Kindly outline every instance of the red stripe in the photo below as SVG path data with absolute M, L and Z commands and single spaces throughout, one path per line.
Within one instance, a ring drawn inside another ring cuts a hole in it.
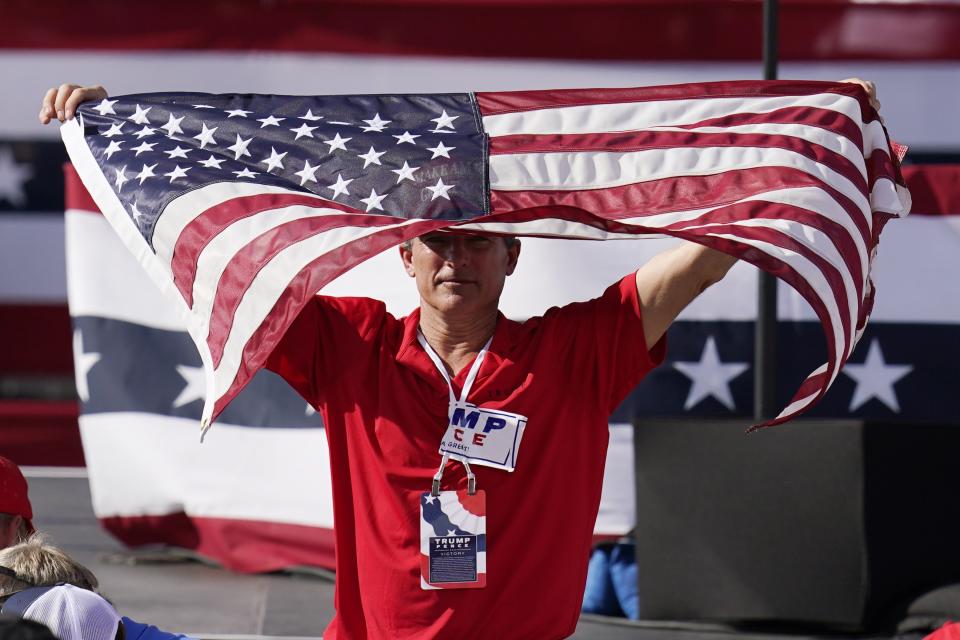
M 193 305 L 192 288 L 196 273 L 197 261 L 202 251 L 218 234 L 237 221 L 271 210 L 289 206 L 302 206 L 334 209 L 350 213 L 360 213 L 355 209 L 308 194 L 261 194 L 232 198 L 205 210 L 184 227 L 176 241 L 171 260 L 171 266 L 175 284 L 189 306 Z
M 79 407 L 77 401 L 3 400 L 0 404 L 0 453 L 20 465 L 83 467 L 85 463 L 78 424 Z
M 275 571 L 300 566 L 335 567 L 334 530 L 327 528 L 265 521 L 202 517 L 191 517 L 181 512 L 155 516 L 117 516 L 100 518 L 101 525 L 122 542 L 131 547 L 160 544 L 194 550 L 202 555 L 215 560 L 230 570 L 247 573 Z
M 240 366 L 231 386 L 216 401 L 213 412 L 214 419 L 240 391 L 260 368 L 302 308 L 309 301 L 309 296 L 337 277 L 373 255 L 429 231 L 450 225 L 448 220 L 423 220 L 401 227 L 382 230 L 371 235 L 347 243 L 311 262 L 295 276 L 274 304 L 267 316 L 243 347 Z
M 865 244 L 870 245 L 871 235 L 863 214 L 846 196 L 815 177 L 797 169 L 782 167 L 758 167 L 702 176 L 682 176 L 602 189 L 571 191 L 491 191 L 491 207 L 494 213 L 507 215 L 510 211 L 548 207 L 564 207 L 580 209 L 596 217 L 623 218 L 731 204 L 749 196 L 784 188 L 816 187 L 825 191 L 843 208 L 859 230 Z M 527 217 L 533 219 L 542 214 L 531 211 Z
M 392 217 L 363 214 L 346 214 L 319 218 L 306 218 L 286 223 L 260 234 L 232 256 L 218 282 L 211 313 L 207 340 L 215 368 L 219 365 L 223 352 L 223 348 L 229 336 L 236 311 L 257 274 L 280 253 L 299 242 L 331 230 L 347 227 L 371 227 L 397 224 L 400 220 Z
M 801 96 L 825 93 L 835 93 L 849 96 L 858 100 L 866 122 L 874 120 L 878 117 L 868 102 L 865 91 L 858 85 L 847 83 L 812 81 L 730 81 L 726 82 L 692 83 L 651 87 L 571 89 L 505 92 L 481 92 L 476 94 L 482 116 L 564 107 L 609 104 L 732 97 L 737 98 L 752 97 Z
M 81 11 L 68 0 L 49 0 L 43 3 L 14 0 L 5 3 L 3 48 L 39 49 L 148 50 L 196 49 L 295 51 L 404 55 L 507 57 L 608 60 L 759 60 L 762 22 L 762 2 L 706 2 L 694 0 L 436 0 L 329 0 L 322 3 L 282 0 L 256 5 L 256 10 L 229 0 L 170 0 L 159 13 L 148 4 L 132 3 L 124 7 L 124 29 L 116 28 L 115 4 L 86 3 Z M 857 3 L 844 0 L 821 0 L 817 2 L 783 2 L 780 7 L 779 55 L 782 60 L 960 60 L 960 10 L 949 2 Z
M 902 167 L 903 175 L 913 201 L 912 215 L 921 214 L 944 215 L 960 215 L 960 165 L 918 165 Z
M 0 349 L 0 376 L 37 375 L 63 376 L 73 378 L 72 332 L 71 319 L 66 304 L 24 304 L 0 304 L 0 336 L 4 337 L 3 345 Z
M 781 149 L 798 154 L 825 165 L 847 178 L 865 195 L 867 188 L 867 182 L 860 170 L 846 157 L 818 144 L 793 136 L 754 133 L 742 134 L 728 132 L 710 133 L 642 130 L 611 133 L 525 135 L 512 135 L 490 138 L 490 155 L 505 154 L 580 152 L 630 152 L 656 149 L 720 147 L 739 148 Z M 888 163 L 887 167 L 880 165 L 877 169 L 890 168 L 883 175 L 892 175 L 892 165 Z M 874 154 L 885 155 L 879 151 Z
M 75 168 L 71 163 L 68 162 L 63 164 L 63 169 L 65 184 L 65 208 L 69 209 L 96 213 L 100 213 L 99 207 L 95 203 L 93 199 L 82 182 Z

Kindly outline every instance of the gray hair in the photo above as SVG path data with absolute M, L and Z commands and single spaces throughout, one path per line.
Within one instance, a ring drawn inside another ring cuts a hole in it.
M 517 236 L 507 235 L 497 236 L 503 239 L 505 244 L 507 248 L 511 248 L 515 245 L 519 244 L 520 240 Z M 407 250 L 412 250 L 412 240 L 405 240 L 400 246 Z

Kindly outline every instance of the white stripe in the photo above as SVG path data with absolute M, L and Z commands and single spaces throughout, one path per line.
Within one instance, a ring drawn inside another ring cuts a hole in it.
M 158 257 L 170 268 L 175 243 L 186 226 L 206 210 L 235 198 L 258 195 L 283 194 L 306 196 L 310 194 L 274 186 L 242 182 L 221 182 L 208 185 L 186 193 L 169 204 L 158 219 L 153 233 L 153 244 Z
M 80 431 L 89 473 L 94 512 L 98 517 L 160 515 L 183 512 L 190 516 L 268 521 L 331 528 L 333 524 L 328 452 L 324 430 L 319 428 L 288 429 L 244 427 L 218 423 L 202 446 L 198 441 L 198 428 L 194 420 L 144 413 L 119 412 L 80 415 Z
M 812 404 L 819 394 L 819 389 L 811 394 L 799 400 L 793 402 L 782 411 L 775 417 L 778 419 L 791 416 L 803 410 L 807 407 Z
M 490 157 L 490 189 L 506 191 L 541 190 L 579 190 L 609 188 L 679 176 L 705 176 L 727 171 L 765 167 L 791 167 L 819 178 L 835 187 L 854 202 L 870 229 L 872 224 L 867 198 L 851 181 L 831 168 L 799 154 L 782 149 L 735 147 L 674 148 L 615 153 L 594 151 L 545 153 L 503 154 Z
M 857 122 L 861 120 L 860 104 L 855 99 L 838 94 L 822 93 L 805 96 L 737 97 L 714 97 L 605 104 L 595 104 L 545 108 L 486 116 L 482 119 L 485 131 L 493 137 L 515 134 L 566 134 L 632 131 L 658 127 L 689 124 L 712 118 L 741 113 L 767 113 L 783 108 L 801 106 L 814 107 L 841 112 Z
M 193 314 L 202 321 L 204 327 L 209 328 L 208 321 L 214 302 L 218 285 L 228 265 L 235 255 L 253 239 L 265 232 L 287 223 L 308 218 L 317 218 L 350 215 L 337 209 L 300 206 L 291 206 L 265 211 L 237 220 L 211 240 L 204 248 L 198 257 L 192 290 L 193 302 Z
M 383 227 L 347 227 L 331 230 L 320 235 L 308 238 L 289 247 L 280 253 L 261 269 L 250 284 L 234 314 L 230 334 L 224 346 L 222 359 L 214 374 L 215 382 L 214 389 L 216 398 L 221 397 L 231 385 L 239 368 L 244 346 L 264 320 L 272 307 L 294 277 L 310 263 L 331 251 L 349 242 L 386 230 L 424 222 L 418 218 Z

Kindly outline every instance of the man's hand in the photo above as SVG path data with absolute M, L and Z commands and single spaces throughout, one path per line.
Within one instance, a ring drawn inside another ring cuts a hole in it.
M 39 119 L 42 124 L 47 124 L 54 119 L 64 122 L 74 117 L 77 108 L 82 102 L 106 98 L 108 95 L 105 89 L 99 85 L 87 87 L 73 84 L 64 84 L 57 88 L 52 88 L 47 91 L 43 99 L 39 115 Z
M 875 110 L 879 111 L 880 107 L 880 103 L 877 97 L 876 85 L 873 82 L 856 78 L 848 78 L 840 82 L 857 84 L 863 87 L 867 93 L 869 98 L 870 104 Z

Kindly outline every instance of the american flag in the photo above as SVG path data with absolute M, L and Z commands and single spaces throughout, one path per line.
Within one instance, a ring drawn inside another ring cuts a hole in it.
M 786 408 L 765 426 L 787 421 L 816 403 L 833 382 L 866 326 L 873 300 L 870 267 L 885 221 L 908 213 L 910 201 L 885 129 L 859 86 L 833 83 L 740 81 L 643 88 L 421 95 L 299 96 L 175 93 L 122 96 L 88 104 L 61 131 L 72 161 L 101 210 L 158 284 L 175 292 L 206 370 L 207 395 L 202 422 L 207 426 L 252 378 L 304 304 L 320 288 L 355 265 L 389 247 L 429 231 L 449 227 L 507 234 L 604 239 L 663 233 L 703 244 L 744 259 L 793 286 L 810 304 L 823 324 L 828 361 L 808 376 Z

